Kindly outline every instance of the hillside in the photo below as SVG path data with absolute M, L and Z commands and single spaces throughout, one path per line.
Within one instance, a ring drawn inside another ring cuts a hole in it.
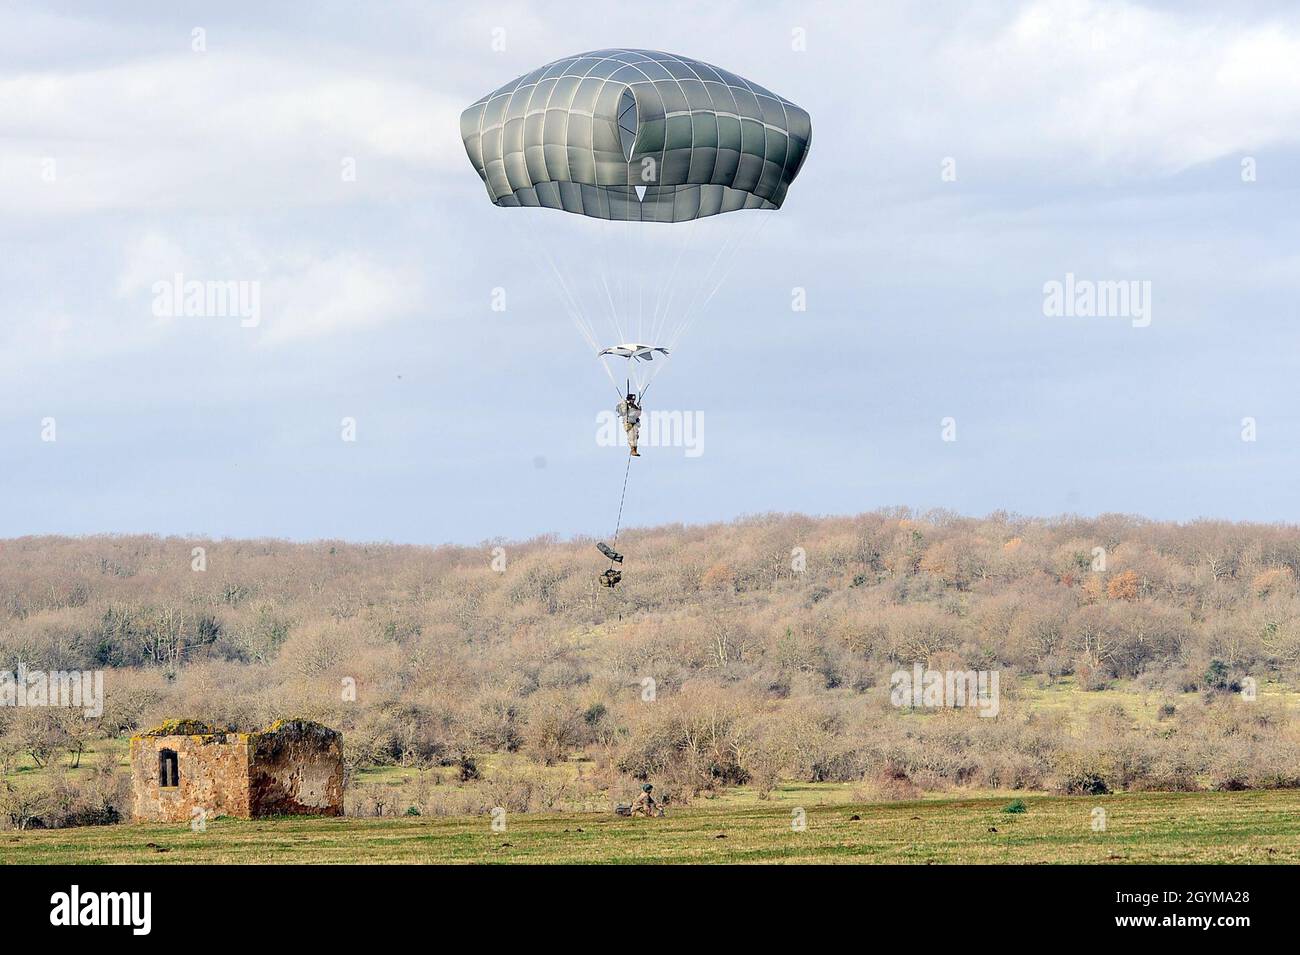
M 1296 683 L 1300 664 L 1300 528 L 1206 522 L 1180 526 L 1121 516 L 1043 520 L 887 511 L 839 519 L 769 515 L 721 525 L 633 530 L 623 534 L 624 584 L 611 593 L 594 582 L 604 565 L 592 541 L 543 539 L 440 548 L 139 537 L 25 538 L 0 542 L 0 669 L 106 670 L 104 714 L 91 720 L 61 709 L 0 707 L 0 759 L 6 815 L 58 824 L 120 801 L 122 740 L 134 729 L 177 715 L 257 727 L 287 714 L 311 717 L 344 730 L 353 814 L 462 814 L 502 805 L 514 812 L 599 807 L 628 798 L 646 778 L 678 806 L 744 785 L 761 799 L 783 782 L 840 783 L 856 801 L 911 798 L 936 792 L 1057 792 L 1287 788 L 1300 784 Z M 980 670 L 1000 677 L 997 716 L 987 720 L 974 709 L 895 705 L 890 676 L 918 665 L 945 673 Z

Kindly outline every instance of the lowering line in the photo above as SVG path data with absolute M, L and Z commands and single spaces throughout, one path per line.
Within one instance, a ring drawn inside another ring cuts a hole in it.
M 616 549 L 619 534 L 621 527 L 621 517 L 623 512 L 627 486 L 630 473 L 631 456 L 629 453 L 620 501 L 618 516 L 612 542 L 611 547 Z M 611 568 L 613 565 L 613 560 L 611 559 Z

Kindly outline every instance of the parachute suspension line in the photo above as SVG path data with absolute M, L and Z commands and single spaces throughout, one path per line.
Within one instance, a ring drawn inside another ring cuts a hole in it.
M 640 299 L 638 308 L 642 327 L 641 341 L 649 341 L 653 336 L 654 321 L 657 310 L 657 293 L 660 274 L 666 270 L 665 255 L 659 254 L 662 243 L 658 241 L 654 223 L 643 223 L 638 238 L 640 243 L 636 268 L 638 278 Z
M 600 253 L 599 267 L 600 280 L 610 312 L 611 320 L 619 336 L 621 341 L 625 340 L 623 333 L 619 312 L 609 285 L 608 278 L 611 272 L 610 262 L 609 241 L 607 230 L 610 220 L 603 220 L 598 223 L 595 231 L 599 237 Z
M 621 402 L 623 398 L 623 394 L 615 378 L 609 368 L 607 363 L 602 359 L 598 359 L 599 363 L 609 379 Z
M 704 290 L 709 287 L 710 280 L 722 262 L 730 263 L 741 243 L 741 235 L 743 230 L 737 228 L 730 233 L 718 247 L 708 268 L 692 291 L 692 294 L 686 308 L 682 313 L 682 326 L 694 312 L 704 294 Z M 679 333 L 675 338 L 680 337 Z
M 664 345 L 671 351 L 675 351 L 680 341 L 698 317 L 706 311 L 708 305 L 725 284 L 740 258 L 737 254 L 740 248 L 757 239 L 768 221 L 768 216 L 756 212 L 756 217 L 750 219 L 745 228 L 733 230 L 719 248 L 706 272 L 692 294 L 680 321 Z M 641 394 L 645 393 L 663 368 L 662 364 L 653 369 L 644 384 Z M 707 238 L 711 238 L 718 229 L 711 229 Z M 660 341 L 659 335 L 666 331 L 666 326 L 657 335 L 655 341 Z M 709 281 L 716 271 L 717 275 L 716 281 Z M 704 247 L 708 248 L 711 243 L 704 242 Z
M 622 265 L 621 244 L 621 237 L 618 233 L 615 220 L 611 219 L 605 226 L 611 233 L 610 245 L 611 265 L 611 273 L 617 297 L 617 306 L 616 313 L 622 321 L 628 320 L 626 288 L 626 270 Z
M 621 342 L 627 340 L 623 332 L 618 310 L 614 302 L 605 274 L 602 272 L 601 277 L 601 281 L 605 291 L 611 314 L 611 319 Z
M 579 304 L 571 291 L 569 291 L 558 269 L 551 260 L 548 253 L 548 261 L 552 268 L 556 281 L 556 285 L 562 293 L 568 296 L 573 305 L 569 307 L 570 314 L 579 333 L 587 343 L 592 352 L 598 352 L 600 349 L 593 325 Z
M 715 215 L 681 224 L 689 237 L 681 243 L 680 252 L 668 285 L 669 292 L 667 301 L 655 329 L 654 335 L 655 343 L 660 343 L 671 330 L 675 337 L 686 315 L 691 312 L 718 260 L 725 260 L 728 251 L 727 242 L 737 234 L 735 228 L 730 231 L 724 228 L 724 215 Z M 676 281 L 678 268 L 687 251 L 694 255 L 717 246 L 717 251 L 707 273 L 683 282 Z M 683 317 L 673 322 L 673 302 L 677 299 L 679 291 L 687 298 L 688 304 L 677 312 Z M 715 241 L 719 232 L 728 238 L 721 245 Z M 731 250 L 733 255 L 737 243 L 732 243 Z
M 688 247 L 688 243 L 684 240 L 680 246 L 671 270 L 667 275 L 664 282 L 659 285 L 653 324 L 653 332 L 654 340 L 652 344 L 659 344 L 659 340 L 671 312 L 671 305 L 676 289 L 676 277 L 682 260 Z M 665 300 L 665 290 L 668 295 Z
M 541 249 L 551 273 L 548 277 L 553 285 L 561 304 L 569 314 L 577 331 L 586 342 L 593 353 L 599 352 L 603 346 L 599 342 L 596 336 L 596 331 L 576 295 L 565 280 L 562 270 L 558 266 L 547 243 L 540 241 L 527 213 L 518 217 L 526 223 L 526 228 L 529 233 L 529 244 Z M 621 400 L 624 395 L 606 361 L 600 360 L 600 365 L 610 382 L 615 393 Z
M 646 270 L 646 263 L 654 260 L 651 251 L 651 235 L 647 234 L 644 228 L 639 229 L 639 245 L 635 267 L 638 280 L 638 321 L 643 327 L 646 323 L 646 309 L 647 305 L 646 284 L 653 278 Z
M 768 216 L 756 210 L 744 228 L 733 229 L 719 246 L 708 268 L 690 294 L 680 321 L 671 328 L 671 334 L 663 344 L 670 351 L 675 351 L 682 338 L 726 283 L 740 258 L 737 254 L 741 247 L 757 240 L 768 220 Z M 707 230 L 699 236 L 702 248 L 711 248 L 715 234 L 723 228 L 715 222 L 706 222 Z M 658 344 L 669 330 L 668 316 L 671 311 L 671 294 L 653 341 Z M 650 373 L 641 389 L 642 396 L 663 370 L 663 365 L 657 365 Z M 707 218 L 723 218 L 718 215 Z
M 708 235 L 697 235 L 689 238 L 684 236 L 678 247 L 671 270 L 667 273 L 665 281 L 659 286 L 659 294 L 652 326 L 650 344 L 658 345 L 662 342 L 669 327 L 673 312 L 673 306 L 680 284 L 677 280 L 681 264 L 688 251 L 693 251 L 690 238 L 699 239 L 705 248 L 709 248 Z M 663 363 L 653 367 L 649 372 L 640 390 L 642 398 L 650 385 L 667 364 Z M 693 227 L 703 225 L 711 236 L 711 231 L 706 228 L 714 223 L 702 223 L 698 219 L 687 227 L 696 232 L 702 231 Z M 669 344 L 670 352 L 673 345 Z
M 643 224 L 642 242 L 647 246 L 647 254 L 644 258 L 655 263 L 654 274 L 650 277 L 654 287 L 654 303 L 649 320 L 650 334 L 648 340 L 642 336 L 642 340 L 655 345 L 659 344 L 658 337 L 664 311 L 665 293 L 674 287 L 673 279 L 686 251 L 687 245 L 684 241 L 677 243 L 677 255 L 670 260 L 667 254 L 648 255 L 648 247 L 655 241 L 656 229 L 669 226 L 652 222 Z M 660 253 L 665 247 L 662 243 L 655 251 Z M 667 243 L 667 248 L 671 250 L 672 243 Z
M 771 216 L 764 215 L 750 228 L 743 233 L 737 233 L 726 260 L 723 270 L 704 299 L 693 305 L 684 316 L 682 323 L 671 340 L 670 348 L 674 348 L 688 329 L 705 309 L 723 286 L 740 259 L 735 253 L 741 243 L 747 244 L 757 241 Z
M 628 226 L 628 259 L 626 266 L 628 274 L 635 279 L 636 289 L 636 321 L 638 341 L 644 341 L 644 331 L 643 312 L 644 298 L 643 294 L 644 276 L 641 266 L 645 259 L 645 250 L 644 223 L 638 222 L 635 227 Z
M 624 291 L 624 315 L 630 331 L 635 329 L 639 336 L 639 318 L 635 312 L 635 295 L 636 276 L 634 270 L 635 257 L 633 253 L 634 225 L 631 221 L 622 221 L 619 226 L 626 231 L 621 243 L 619 277 L 620 284 Z
M 599 285 L 588 283 L 598 299 L 605 299 L 595 310 L 611 310 L 611 324 L 621 341 L 631 341 L 627 333 L 635 326 L 637 340 L 674 349 L 723 286 L 738 262 L 738 249 L 763 229 L 768 218 L 755 210 L 748 228 L 736 228 L 720 243 L 712 241 L 716 233 L 727 231 L 718 223 L 700 220 L 685 225 L 696 233 L 663 256 L 648 256 L 648 245 L 658 239 L 648 231 L 642 237 L 631 234 L 636 227 L 656 224 L 617 220 L 594 221 L 600 242 Z M 592 315 L 557 262 L 550 243 L 540 240 L 528 209 L 519 218 L 530 234 L 528 244 L 541 250 L 551 275 L 547 276 L 580 335 L 593 353 L 605 347 Z M 716 248 L 705 274 L 696 281 L 678 282 L 685 256 Z M 661 362 L 645 370 L 635 363 L 637 387 L 630 390 L 641 399 L 667 362 Z M 648 260 L 654 263 L 654 307 L 649 314 L 650 338 L 646 338 L 645 280 L 651 276 L 640 267 Z M 603 359 L 601 365 L 620 400 L 626 394 Z M 611 241 L 607 230 L 622 227 L 630 230 L 622 242 Z M 611 286 L 610 256 L 623 261 Z M 688 300 L 675 313 L 681 317 L 674 322 L 674 304 L 681 295 Z M 631 288 L 634 276 L 639 287 Z
M 602 224 L 603 246 L 605 267 L 602 273 L 602 277 L 620 342 L 625 341 L 624 323 L 625 313 L 622 308 L 622 270 L 617 267 L 618 254 L 616 234 L 611 237 L 612 231 L 615 227 L 615 220 L 611 218 Z M 615 303 L 608 280 L 612 277 L 619 292 L 619 301 Z
M 713 215 L 702 221 L 701 249 L 718 249 L 708 267 L 687 290 L 689 294 L 676 324 L 665 332 L 674 345 L 680 339 L 681 331 L 695 310 L 704 291 L 719 264 L 729 262 L 743 243 L 743 223 L 733 223 L 719 215 Z
M 636 280 L 632 264 L 635 260 L 632 250 L 631 223 L 621 223 L 621 227 L 629 230 L 626 235 L 617 237 L 618 248 L 617 253 L 619 265 L 618 275 L 622 296 L 621 315 L 628 334 L 635 340 L 639 341 L 639 318 L 636 313 L 635 306 L 636 292 L 635 288 Z
M 528 233 L 528 244 L 541 249 L 551 272 L 549 278 L 560 300 L 561 305 L 565 308 L 581 336 L 586 340 L 593 351 L 599 351 L 600 346 L 596 342 L 594 330 L 580 303 L 565 281 L 562 273 L 554 259 L 547 244 L 538 240 L 529 215 L 525 214 L 516 218 L 523 220 Z
M 541 248 L 546 258 L 552 274 L 548 277 L 559 297 L 562 305 L 581 330 L 583 321 L 582 308 L 565 287 L 563 278 L 546 245 L 537 240 L 536 233 L 527 215 L 525 214 L 510 219 L 512 225 L 517 231 L 524 231 L 528 233 L 525 239 L 527 245 Z M 522 228 L 515 223 L 516 218 L 524 224 Z

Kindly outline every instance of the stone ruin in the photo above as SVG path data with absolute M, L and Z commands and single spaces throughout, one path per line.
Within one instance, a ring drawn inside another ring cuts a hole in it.
M 150 731 L 133 736 L 130 742 L 133 793 L 132 816 L 136 821 L 189 822 L 198 817 L 212 819 L 222 815 L 245 818 L 285 815 L 343 815 L 343 770 L 341 733 L 308 720 L 282 720 L 259 732 L 238 732 L 193 720 L 171 720 Z

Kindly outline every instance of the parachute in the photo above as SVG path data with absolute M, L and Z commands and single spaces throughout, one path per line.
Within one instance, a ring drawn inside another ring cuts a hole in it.
M 695 318 L 706 309 L 766 217 L 755 213 L 780 209 L 807 156 L 812 134 L 809 114 L 790 101 L 734 73 L 694 59 L 657 51 L 619 48 L 582 53 L 548 63 L 490 92 L 463 111 L 459 123 L 466 152 L 492 203 L 501 208 L 549 211 L 512 215 L 529 234 L 526 248 L 547 265 L 558 299 L 620 397 L 629 389 L 639 402 Z M 626 375 L 615 376 L 605 358 L 626 358 Z M 618 525 L 628 482 L 625 473 Z
M 804 161 L 812 137 L 808 113 L 764 88 L 727 71 L 684 57 L 647 50 L 607 49 L 559 59 L 514 80 L 471 105 L 461 116 L 461 133 L 470 159 L 496 205 L 544 207 L 601 219 L 679 223 L 743 209 L 778 209 Z
M 520 227 L 531 231 L 528 248 L 549 264 L 558 297 L 592 351 L 602 355 L 611 342 L 652 341 L 670 351 L 721 286 L 735 259 L 764 218 L 735 214 L 779 209 L 806 159 L 812 137 L 810 115 L 791 101 L 727 70 L 680 55 L 641 49 L 605 49 L 562 58 L 506 83 L 469 106 L 460 117 L 461 134 L 469 160 L 483 182 L 490 200 L 499 207 L 556 210 L 593 227 L 581 229 L 574 222 L 546 224 L 527 212 Z M 640 395 L 661 365 L 637 381 Z M 601 363 L 617 391 L 621 382 Z M 650 224 L 671 226 L 661 235 Z

